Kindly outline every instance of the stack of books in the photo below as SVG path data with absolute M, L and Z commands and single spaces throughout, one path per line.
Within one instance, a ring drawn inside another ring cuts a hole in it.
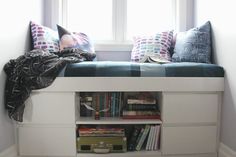
M 79 128 L 78 129 L 78 133 L 79 137 L 123 137 L 125 136 L 125 132 L 124 128 L 112 127 L 81 127 Z
M 159 150 L 159 146 L 160 132 L 160 125 L 146 125 L 143 127 L 135 126 L 131 136 L 128 140 L 128 150 L 131 151 L 139 151 L 143 149 L 147 150 L 148 151 L 154 151 Z
M 122 116 L 123 114 L 123 119 L 160 119 L 160 113 L 158 109 L 157 101 L 155 98 L 151 97 L 136 97 L 132 96 L 127 98 L 127 102 L 123 107 Z

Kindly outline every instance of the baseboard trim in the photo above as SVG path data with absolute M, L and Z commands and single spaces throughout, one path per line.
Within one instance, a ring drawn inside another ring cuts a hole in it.
M 3 152 L 0 153 L 0 157 L 17 157 L 17 152 L 16 145 L 13 145 L 11 146 L 3 151 Z
M 226 145 L 222 143 L 220 143 L 219 153 L 219 157 L 236 157 L 236 152 L 230 148 Z

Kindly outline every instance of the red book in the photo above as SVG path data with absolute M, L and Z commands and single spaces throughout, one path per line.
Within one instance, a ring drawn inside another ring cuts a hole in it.
M 107 108 L 109 108 L 109 111 L 107 111 L 107 117 L 111 117 L 111 93 L 107 93 L 107 99 L 106 104 L 107 102 L 106 106 L 107 104 Z

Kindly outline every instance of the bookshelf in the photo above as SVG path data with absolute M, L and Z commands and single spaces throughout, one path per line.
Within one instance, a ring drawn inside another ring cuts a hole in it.
M 83 148 L 87 143 L 83 141 L 84 137 L 80 137 L 80 128 L 84 127 L 89 130 L 87 134 L 86 133 L 88 141 L 89 139 L 90 133 L 94 140 L 95 139 L 102 139 L 106 140 L 107 137 L 100 137 L 96 137 L 100 135 L 98 134 L 94 135 L 91 133 L 91 129 L 99 130 L 101 126 L 103 128 L 119 127 L 124 128 L 125 132 L 125 150 L 123 153 L 115 152 L 110 152 L 108 156 L 112 154 L 112 156 L 118 156 L 122 155 L 133 156 L 138 154 L 141 155 L 157 155 L 159 151 L 160 138 L 160 130 L 154 131 L 155 126 L 159 125 L 159 129 L 162 123 L 160 110 L 161 106 L 159 98 L 161 92 L 79 92 L 76 93 L 77 99 L 77 114 L 78 114 L 76 122 L 77 128 L 77 155 L 78 157 L 89 154 L 91 156 L 97 155 L 97 153 L 91 152 L 87 153 L 87 148 Z M 105 110 L 105 112 L 100 115 L 98 119 L 95 115 L 96 109 L 101 110 Z M 136 129 L 139 129 L 135 138 L 132 132 Z M 157 139 L 151 143 L 150 139 Z M 136 114 L 143 114 L 140 116 L 136 117 Z M 149 151 L 147 144 L 151 145 Z M 131 113 L 131 115 L 126 116 L 127 113 Z M 89 141 L 88 143 L 87 144 L 90 145 Z
M 18 154 L 21 156 L 49 156 L 78 157 L 99 157 L 103 156 L 112 157 L 157 157 L 155 156 L 164 157 L 170 156 L 175 157 L 194 157 L 198 156 L 205 157 L 217 157 L 217 152 L 219 141 L 220 111 L 222 99 L 223 85 L 223 79 L 219 78 L 150 78 L 146 77 L 140 78 L 99 78 L 93 78 L 84 77 L 80 78 L 57 78 L 52 86 L 44 89 L 33 91 L 26 104 L 24 115 L 24 122 L 17 125 Z M 161 132 L 160 135 L 160 149 L 155 151 L 147 151 L 145 150 L 120 153 L 97 154 L 93 153 L 77 153 L 76 143 L 77 137 L 77 127 L 85 125 L 123 126 L 160 125 Z M 102 117 L 98 120 L 94 120 L 94 116 L 88 117 L 80 117 L 80 97 L 81 93 L 90 92 L 141 92 L 139 91 L 152 92 L 158 98 L 158 102 L 160 113 L 160 119 L 124 119 L 121 117 Z

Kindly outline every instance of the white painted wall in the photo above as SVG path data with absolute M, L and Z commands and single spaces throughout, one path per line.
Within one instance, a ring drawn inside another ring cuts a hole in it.
M 0 50 L 0 70 L 1 68 L 0 77 L 0 152 L 1 152 L 15 143 L 14 136 L 14 130 L 12 122 L 8 117 L 6 112 L 4 108 L 4 93 L 5 79 L 6 77 L 3 71 L 3 65 L 9 61 L 9 59 L 13 59 L 24 53 L 24 52 L 29 50 L 30 46 L 29 21 L 31 20 L 42 23 L 42 17 L 43 9 L 42 5 L 44 0 L 20 0 L 22 1 L 16 0 L 1 0 L 0 3 Z
M 197 26 L 203 23 L 207 20 L 210 20 L 212 25 L 213 31 L 213 36 L 214 58 L 216 63 L 224 67 L 226 73 L 225 78 L 225 89 L 222 110 L 221 135 L 221 142 L 228 146 L 233 150 L 236 151 L 236 90 L 236 61 L 235 63 L 236 53 L 235 47 L 236 45 L 236 22 L 235 17 L 236 13 L 235 4 L 236 4 L 235 0 L 195 0 L 195 22 Z

